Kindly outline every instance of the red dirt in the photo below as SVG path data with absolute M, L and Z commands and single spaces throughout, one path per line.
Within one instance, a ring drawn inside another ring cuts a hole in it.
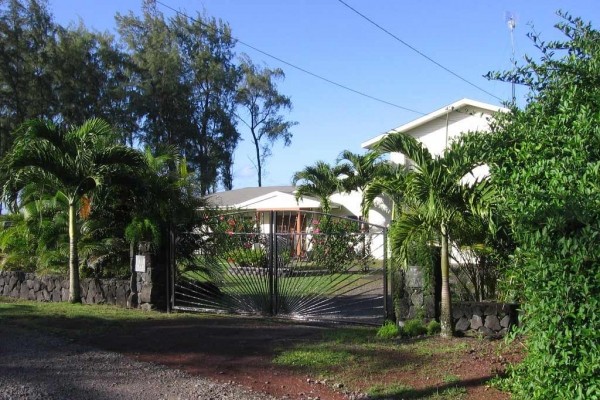
M 140 360 L 154 362 L 225 382 L 231 381 L 277 397 L 298 399 L 315 398 L 337 400 L 348 399 L 344 387 L 335 389 L 328 385 L 314 380 L 318 377 L 308 376 L 303 372 L 276 365 L 271 362 L 278 350 L 291 348 L 302 342 L 317 342 L 322 336 L 327 327 L 270 321 L 262 319 L 209 317 L 140 322 L 102 335 L 96 335 L 88 340 L 94 345 L 108 350 L 121 352 Z M 467 343 L 467 349 L 451 354 L 426 355 L 419 359 L 417 369 L 394 369 L 377 378 L 382 382 L 407 384 L 425 397 L 447 388 L 459 385 L 466 387 L 468 399 L 509 399 L 508 395 L 488 386 L 485 382 L 503 371 L 507 360 L 513 361 L 518 359 L 519 353 L 514 351 L 498 356 L 496 350 L 501 343 L 468 338 L 450 339 Z M 344 382 L 364 392 L 373 382 Z M 452 343 L 440 338 L 427 338 L 430 346 L 443 346 Z M 456 375 L 461 382 L 444 383 L 440 373 Z M 437 372 L 430 377 L 424 376 L 420 365 L 431 367 Z M 385 361 L 400 365 L 404 360 L 389 360 Z

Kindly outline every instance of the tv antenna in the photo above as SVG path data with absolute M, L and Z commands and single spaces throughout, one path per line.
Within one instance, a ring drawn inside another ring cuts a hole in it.
M 514 35 L 514 31 L 516 27 L 517 23 L 517 19 L 515 14 L 511 12 L 505 12 L 505 20 L 509 29 L 510 33 L 511 43 L 511 63 L 515 64 L 515 54 Z M 512 99 L 513 105 L 516 100 L 515 85 L 514 78 L 511 85 L 512 95 Z

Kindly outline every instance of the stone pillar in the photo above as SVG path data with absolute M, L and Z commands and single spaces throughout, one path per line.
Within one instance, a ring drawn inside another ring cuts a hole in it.
M 159 257 L 151 252 L 151 248 L 150 244 L 146 242 L 142 242 L 138 247 L 138 253 L 136 256 L 136 265 L 143 263 L 145 271 L 143 272 L 137 271 L 138 302 L 139 307 L 145 310 L 151 310 L 155 309 L 166 310 L 166 262 L 160 262 Z
M 398 266 L 393 266 L 390 276 L 391 284 L 390 282 L 391 290 L 391 294 L 395 321 L 399 321 L 404 319 L 408 313 L 408 307 L 407 293 L 405 285 L 405 271 Z

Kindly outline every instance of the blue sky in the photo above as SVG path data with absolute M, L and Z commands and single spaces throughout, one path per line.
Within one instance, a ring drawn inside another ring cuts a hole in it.
M 464 97 L 499 105 L 501 101 L 464 82 L 427 60 L 378 29 L 336 0 L 160 0 L 166 4 L 193 17 L 199 13 L 218 18 L 229 23 L 236 38 L 288 62 L 346 86 L 406 108 L 428 113 Z M 516 15 L 517 25 L 514 32 L 515 54 L 518 61 L 526 54 L 538 56 L 526 34 L 534 28 L 545 40 L 561 37 L 553 25 L 560 20 L 555 11 L 562 9 L 591 22 L 598 29 L 600 2 L 596 0 L 555 1 L 551 0 L 528 0 L 443 2 L 439 1 L 343 0 L 348 4 L 418 50 L 472 83 L 503 100 L 510 100 L 511 85 L 486 80 L 483 75 L 489 71 L 505 70 L 510 67 L 511 49 L 510 35 L 505 18 L 507 11 Z M 256 62 L 284 69 L 287 78 L 278 85 L 282 93 L 291 97 L 293 109 L 286 117 L 296 122 L 291 146 L 274 145 L 272 157 L 267 160 L 263 185 L 289 184 L 293 173 L 319 160 L 333 163 L 343 149 L 361 153 L 360 143 L 422 115 L 363 97 L 311 76 L 239 44 L 236 52 L 248 54 Z M 141 0 L 50 0 L 50 9 L 59 23 L 65 25 L 83 20 L 86 26 L 97 30 L 114 32 L 116 12 L 140 14 Z M 240 124 L 243 139 L 235 153 L 234 188 L 256 186 L 256 173 L 252 160 L 253 151 L 248 134 Z M 158 9 L 168 17 L 174 12 L 157 3 Z M 525 91 L 517 87 L 517 96 L 521 105 Z

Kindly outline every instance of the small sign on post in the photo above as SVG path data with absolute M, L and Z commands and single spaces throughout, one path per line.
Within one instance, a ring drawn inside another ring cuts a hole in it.
M 135 271 L 138 272 L 146 272 L 146 260 L 144 255 L 136 255 L 135 264 Z

